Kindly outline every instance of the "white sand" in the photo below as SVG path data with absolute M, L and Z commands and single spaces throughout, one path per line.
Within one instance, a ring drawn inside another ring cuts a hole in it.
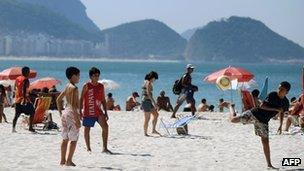
M 207 113 L 204 114 L 205 120 L 198 120 L 194 121 L 189 124 L 190 136 L 158 137 L 144 137 L 142 128 L 143 118 L 143 113 L 139 112 L 111 112 L 109 123 L 110 127 L 109 146 L 110 150 L 119 154 L 115 155 L 108 155 L 101 153 L 101 136 L 100 127 L 96 125 L 91 134 L 91 146 L 93 151 L 90 155 L 86 150 L 82 130 L 74 157 L 74 162 L 78 165 L 74 168 L 59 166 L 61 137 L 60 132 L 52 131 L 45 132 L 44 134 L 33 134 L 24 129 L 21 123 L 21 118 L 18 122 L 17 129 L 18 133 L 11 133 L 11 124 L 0 123 L 0 170 L 86 170 L 198 170 L 261 170 L 266 169 L 266 164 L 260 142 L 260 138 L 254 135 L 253 129 L 253 125 L 232 124 L 228 122 L 228 115 L 223 114 Z M 284 169 L 289 169 L 304 168 L 304 154 L 303 150 L 304 144 L 304 136 L 299 133 L 292 135 L 288 134 L 282 135 L 275 135 L 278 125 L 278 121 L 270 121 L 270 142 L 273 165 Z M 302 163 L 300 167 L 282 167 L 281 162 L 283 157 L 298 157 L 302 159 Z M 10 122 L 12 121 L 14 110 L 7 107 L 5 112 Z M 170 113 L 160 112 L 161 115 L 165 120 L 174 121 L 169 119 Z M 53 116 L 56 123 L 60 124 L 57 112 L 53 112 Z M 166 134 L 163 129 L 159 128 L 160 133 Z

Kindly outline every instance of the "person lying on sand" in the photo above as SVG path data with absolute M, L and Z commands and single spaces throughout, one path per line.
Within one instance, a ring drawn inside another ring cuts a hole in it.
M 291 87 L 288 82 L 285 81 L 280 83 L 278 90 L 275 92 L 271 92 L 262 103 L 260 107 L 255 108 L 246 111 L 238 115 L 235 112 L 235 108 L 234 104 L 229 105 L 230 111 L 230 121 L 233 123 L 254 124 L 255 134 L 261 138 L 262 145 L 268 168 L 274 169 L 273 165 L 272 165 L 270 157 L 269 136 L 269 128 L 268 123 L 270 119 L 274 117 L 278 114 L 280 115 L 280 125 L 278 129 L 278 133 L 281 134 L 282 130 L 282 125 L 283 121 L 284 113 L 288 113 L 289 106 L 289 102 L 286 96 L 288 93 Z

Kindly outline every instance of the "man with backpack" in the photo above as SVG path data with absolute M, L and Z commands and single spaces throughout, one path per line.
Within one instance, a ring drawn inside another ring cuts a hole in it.
M 194 85 L 192 85 L 192 79 L 191 74 L 192 74 L 194 70 L 194 66 L 192 64 L 188 64 L 186 68 L 186 72 L 178 81 L 177 79 L 173 87 L 173 93 L 179 96 L 177 100 L 177 104 L 174 109 L 171 118 L 176 118 L 176 113 L 185 100 L 187 101 L 187 103 L 191 104 L 191 109 L 192 115 L 195 115 L 196 110 L 195 105 L 195 100 L 193 96 L 194 94 L 194 92 L 198 91 L 198 87 Z

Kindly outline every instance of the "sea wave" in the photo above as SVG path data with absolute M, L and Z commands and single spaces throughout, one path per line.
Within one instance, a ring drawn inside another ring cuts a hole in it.
M 165 60 L 147 59 L 112 59 L 104 57 L 98 58 L 90 58 L 82 57 L 78 58 L 70 57 L 48 57 L 44 56 L 38 57 L 29 57 L 25 56 L 19 57 L 14 57 L 8 56 L 10 57 L 4 56 L 0 56 L 0 60 L 4 61 L 7 60 L 12 60 L 21 61 L 19 60 L 25 61 L 23 60 L 30 61 L 82 61 L 87 62 L 85 61 L 91 62 L 95 62 L 93 61 L 100 62 L 130 62 L 135 63 L 133 62 L 146 63 L 179 63 L 183 61 L 179 60 Z

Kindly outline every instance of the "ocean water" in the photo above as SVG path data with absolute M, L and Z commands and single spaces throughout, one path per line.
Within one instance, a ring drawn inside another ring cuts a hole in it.
M 154 97 L 156 98 L 161 90 L 165 90 L 167 96 L 169 96 L 172 104 L 175 104 L 177 96 L 172 93 L 172 87 L 175 80 L 180 78 L 180 77 L 185 71 L 186 62 L 150 62 L 140 61 L 136 62 L 101 61 L 93 61 L 85 60 L 81 61 L 77 60 L 58 61 L 16 60 L 10 60 L 2 59 L 0 62 L 0 70 L 3 70 L 9 67 L 16 66 L 28 66 L 38 72 L 37 78 L 51 76 L 61 80 L 62 84 L 57 86 L 57 90 L 62 90 L 67 82 L 65 75 L 65 69 L 70 66 L 78 67 L 81 71 L 81 79 L 78 86 L 81 90 L 82 85 L 89 80 L 88 72 L 91 67 L 95 66 L 101 70 L 101 79 L 110 79 L 120 84 L 120 88 L 112 91 L 116 103 L 125 108 L 125 99 L 134 91 L 141 93 L 141 87 L 146 73 L 153 71 L 151 70 L 158 72 L 159 78 L 154 85 Z M 218 103 L 218 99 L 223 98 L 229 101 L 233 101 L 239 108 L 241 104 L 239 95 L 237 91 L 222 91 L 216 88 L 215 84 L 210 84 L 203 81 L 203 78 L 209 74 L 225 67 L 232 66 L 242 67 L 253 73 L 255 76 L 254 78 L 261 89 L 266 76 L 269 76 L 269 91 L 273 91 L 277 89 L 279 83 L 284 80 L 288 81 L 293 85 L 288 95 L 288 98 L 299 95 L 302 89 L 301 80 L 301 69 L 304 64 L 251 64 L 207 63 L 193 63 L 196 68 L 193 74 L 193 84 L 199 86 L 199 91 L 195 95 L 196 102 L 198 105 L 202 98 L 206 98 L 208 104 L 216 105 Z M 30 80 L 34 81 L 36 78 Z

